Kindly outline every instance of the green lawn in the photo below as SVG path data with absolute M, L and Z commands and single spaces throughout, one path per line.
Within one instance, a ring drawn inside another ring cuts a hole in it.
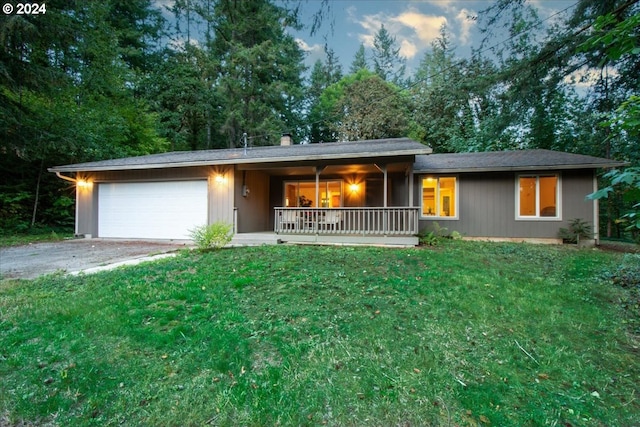
M 51 242 L 59 241 L 73 237 L 73 231 L 68 229 L 59 229 L 37 228 L 32 230 L 24 232 L 5 232 L 4 230 L 0 230 L 0 248 L 14 246 L 23 245 L 32 243 Z
M 446 242 L 438 247 L 408 249 L 288 246 L 227 249 L 211 253 L 183 252 L 178 257 L 84 277 L 49 276 L 33 281 L 5 281 L 0 284 L 0 425 L 125 426 L 283 425 L 386 426 L 392 425 L 475 426 L 631 426 L 640 424 L 640 352 L 631 291 L 603 280 L 604 272 L 615 270 L 624 255 L 569 247 L 469 242 Z

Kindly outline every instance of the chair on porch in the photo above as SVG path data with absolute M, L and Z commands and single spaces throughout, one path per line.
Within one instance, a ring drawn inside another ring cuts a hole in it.
M 323 213 L 325 214 L 319 218 L 318 225 L 319 230 L 337 230 L 339 225 L 342 218 L 340 211 L 329 210 Z
M 285 210 L 281 213 L 280 222 L 280 226 L 282 230 L 296 230 L 299 226 L 299 219 L 298 212 L 293 210 Z

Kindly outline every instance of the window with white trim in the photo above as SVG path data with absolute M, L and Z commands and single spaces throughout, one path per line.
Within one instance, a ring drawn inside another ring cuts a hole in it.
M 421 179 L 421 214 L 423 217 L 444 218 L 457 218 L 457 177 L 453 176 L 441 176 L 437 177 L 431 176 L 426 176 Z
M 318 191 L 319 201 L 316 200 L 316 181 L 286 181 L 284 184 L 284 207 L 310 207 L 337 208 L 343 206 L 343 182 L 340 180 L 320 180 L 318 187 Z
M 517 203 L 517 218 L 522 219 L 556 219 L 560 218 L 559 206 L 560 194 L 560 176 L 556 174 L 524 175 L 517 176 L 517 193 L 516 197 Z

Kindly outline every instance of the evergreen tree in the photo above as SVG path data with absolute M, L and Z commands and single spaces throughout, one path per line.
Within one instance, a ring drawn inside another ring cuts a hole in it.
M 400 49 L 397 45 L 395 37 L 392 37 L 382 23 L 381 27 L 374 37 L 373 62 L 374 70 L 383 80 L 391 82 L 397 85 L 402 85 L 406 67 L 406 59 L 399 54 Z
M 446 152 L 457 151 L 462 141 L 469 137 L 473 130 L 473 121 L 470 108 L 469 92 L 465 88 L 464 76 L 462 72 L 466 65 L 463 61 L 456 60 L 445 26 L 440 28 L 440 35 L 432 44 L 431 52 L 426 53 L 417 71 L 414 83 L 411 90 L 414 102 L 413 119 L 416 125 L 414 131 L 419 140 L 429 146 L 436 152 Z
M 276 143 L 283 129 L 299 136 L 302 132 L 302 111 L 304 96 L 302 73 L 304 69 L 302 52 L 292 36 L 285 31 L 285 25 L 295 25 L 293 18 L 286 10 L 266 0 L 248 0 L 244 1 L 220 0 L 214 7 L 212 27 L 216 35 L 211 43 L 210 54 L 218 63 L 215 85 L 217 95 L 220 100 L 221 132 L 230 148 L 240 143 L 243 133 L 247 133 L 255 145 L 267 145 Z
M 325 132 L 322 125 L 323 119 L 319 105 L 320 98 L 323 92 L 331 85 L 338 82 L 342 77 L 342 68 L 334 51 L 326 46 L 325 47 L 326 58 L 324 62 L 317 60 L 314 64 L 310 77 L 310 85 L 308 89 L 308 95 L 309 113 L 307 117 L 310 134 L 308 138 L 311 142 L 330 141 L 331 136 Z
M 367 70 L 370 69 L 366 59 L 365 46 L 361 43 L 358 50 L 355 55 L 350 67 L 350 74 L 354 74 L 363 69 Z
M 0 203 L 0 227 L 13 229 L 59 218 L 72 218 L 67 197 L 59 197 L 64 184 L 45 171 L 50 165 L 156 152 L 165 148 L 163 140 L 157 137 L 154 117 L 149 112 L 146 102 L 136 95 L 134 88 L 139 80 L 136 65 L 147 52 L 145 46 L 134 44 L 134 38 L 151 40 L 158 35 L 148 27 L 136 26 L 139 19 L 153 14 L 149 2 L 140 1 L 131 6 L 137 13 L 123 11 L 124 3 L 116 0 L 102 2 L 47 2 L 47 15 L 0 15 L 0 71 L 3 77 L 0 82 L 0 172 L 8 179 L 3 185 Z M 136 16 L 133 24 L 130 18 L 130 13 Z M 136 35 L 129 38 L 135 28 Z

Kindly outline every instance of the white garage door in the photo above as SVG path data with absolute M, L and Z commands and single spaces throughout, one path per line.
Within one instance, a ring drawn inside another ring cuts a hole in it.
M 174 239 L 190 239 L 189 230 L 207 223 L 207 180 L 179 181 L 132 183 L 100 183 L 98 191 L 98 237 L 127 238 Z

